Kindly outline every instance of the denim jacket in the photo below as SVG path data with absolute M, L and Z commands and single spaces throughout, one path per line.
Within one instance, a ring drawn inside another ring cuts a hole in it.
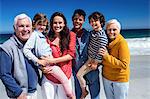
M 83 34 L 81 38 L 81 43 L 79 46 L 78 39 L 76 39 L 76 60 L 72 61 L 75 63 L 73 63 L 74 67 L 73 65 L 73 72 L 74 70 L 76 74 L 82 65 L 83 67 L 83 63 L 84 65 L 88 58 L 88 46 L 91 34 L 87 30 L 83 29 Z M 85 75 L 85 80 L 86 78 L 87 83 L 91 83 L 89 84 L 93 83 L 97 78 L 98 80 L 99 74 L 99 70 L 97 69 L 95 70 L 94 70 Z

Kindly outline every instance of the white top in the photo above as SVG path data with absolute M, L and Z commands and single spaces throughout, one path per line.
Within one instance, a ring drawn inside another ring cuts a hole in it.
M 23 49 L 23 52 L 26 57 L 30 60 L 31 60 L 35 63 L 37 63 L 38 58 L 42 57 L 40 56 L 45 56 L 52 55 L 52 51 L 49 45 L 46 41 L 46 38 L 41 32 L 35 31 L 33 32 L 32 33 L 30 37 L 26 43 Z

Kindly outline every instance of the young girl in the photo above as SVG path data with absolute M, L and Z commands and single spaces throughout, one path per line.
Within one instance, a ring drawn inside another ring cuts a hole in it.
M 28 40 L 25 45 L 23 50 L 24 54 L 28 59 L 33 61 L 36 65 L 40 67 L 42 66 L 49 66 L 51 70 L 51 75 L 52 75 L 62 83 L 65 91 L 67 95 L 67 96 L 71 98 L 73 95 L 73 93 L 69 86 L 69 82 L 68 79 L 64 73 L 60 68 L 59 66 L 51 65 L 52 66 L 48 65 L 47 64 L 47 62 L 43 60 L 39 59 L 44 56 L 45 56 L 49 58 L 53 58 L 52 53 L 52 51 L 49 45 L 46 41 L 46 37 L 41 33 L 47 34 L 48 28 L 49 27 L 48 24 L 48 20 L 44 14 L 38 13 L 34 16 L 33 21 L 33 26 L 34 32 L 33 32 Z M 45 75 L 47 75 L 46 73 Z
M 103 29 L 105 23 L 105 19 L 103 15 L 101 13 L 97 12 L 93 12 L 88 18 L 89 18 L 89 22 L 93 29 L 93 31 L 91 31 L 91 35 L 90 40 L 88 47 L 88 59 L 86 63 L 80 68 L 77 74 L 77 77 L 79 81 L 81 87 L 82 93 L 81 98 L 79 99 L 83 99 L 87 96 L 88 92 L 86 89 L 86 82 L 84 78 L 83 77 L 84 75 L 93 70 L 96 70 L 97 68 L 98 63 L 101 63 L 102 61 L 102 55 L 99 55 L 98 52 L 100 48 L 106 47 L 106 46 L 108 42 L 107 37 L 104 30 Z
M 45 14 L 39 13 L 37 13 L 34 17 L 32 21 L 33 29 L 34 30 L 36 30 L 40 32 L 45 36 L 46 36 L 49 30 L 49 23 L 47 18 Z

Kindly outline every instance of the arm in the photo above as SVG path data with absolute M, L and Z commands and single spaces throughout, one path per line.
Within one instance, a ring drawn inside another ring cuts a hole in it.
M 99 48 L 106 48 L 106 47 L 108 43 L 108 39 L 104 31 L 99 37 L 99 42 L 100 40 L 99 44 Z M 97 60 L 102 61 L 102 55 L 98 54 L 96 54 L 96 59 L 99 59 Z
M 75 58 L 76 54 L 76 34 L 74 32 L 70 32 L 70 40 L 68 53 L 72 58 L 73 60 Z
M 66 54 L 68 55 L 65 55 L 61 57 L 55 58 L 50 58 L 52 59 L 48 58 L 49 59 L 43 58 L 45 61 L 45 59 L 49 61 L 49 63 L 55 63 L 53 64 L 63 62 L 70 60 L 74 59 L 73 58 L 70 54 Z
M 35 64 L 38 60 L 38 58 L 33 54 L 31 50 L 34 49 L 37 37 L 36 39 L 36 35 L 35 32 L 32 32 L 31 36 L 30 37 L 26 43 L 23 49 L 23 52 L 26 57 L 30 60 L 32 60 Z
M 54 63 L 65 62 L 63 61 L 73 60 L 71 59 L 75 58 L 75 53 L 76 49 L 75 51 L 76 43 L 76 37 L 75 33 L 71 32 L 70 33 L 70 38 L 69 49 L 67 50 L 67 54 L 63 56 L 58 58 L 54 58 Z
M 69 49 L 67 50 L 67 54 L 61 57 L 48 59 L 49 58 L 41 58 L 48 61 L 50 62 L 48 63 L 58 63 L 66 61 L 71 60 L 74 58 L 75 58 L 75 51 L 76 41 L 76 37 L 75 33 L 71 32 L 70 34 L 70 38 Z
M 105 32 L 102 32 L 99 37 L 99 49 L 102 48 L 106 48 L 107 44 L 108 44 L 108 40 L 106 35 Z M 102 61 L 103 56 L 101 54 L 97 54 L 100 52 L 98 51 L 95 57 L 95 58 L 91 63 L 91 67 L 93 70 L 97 69 L 98 63 L 101 63 Z
M 13 77 L 12 70 L 13 66 L 12 68 L 13 62 L 11 61 L 11 57 L 6 54 L 1 48 L 0 50 L 0 78 L 7 89 L 14 93 L 15 97 L 18 97 L 22 92 L 22 91 L 21 87 L 17 84 L 15 79 Z
M 106 49 L 102 49 L 100 50 L 100 54 L 103 55 L 103 59 L 113 67 L 111 68 L 121 68 L 125 69 L 129 66 L 130 62 L 130 56 L 129 49 L 127 43 L 128 42 L 122 41 L 124 42 L 120 42 L 120 47 L 118 48 L 119 50 L 118 54 L 119 58 L 117 58 L 109 54 Z
M 48 45 L 46 41 L 46 39 L 44 39 L 45 41 L 44 43 L 43 38 L 40 38 L 38 34 L 38 32 L 34 31 L 31 35 L 27 42 L 26 43 L 23 49 L 23 52 L 24 54 L 28 59 L 29 60 L 33 61 L 36 65 L 36 66 L 40 65 L 45 66 L 47 63 L 47 61 L 40 59 L 41 55 L 40 55 L 42 52 L 46 52 L 43 54 L 47 55 L 51 55 L 52 56 L 50 52 L 51 50 L 49 46 L 46 45 Z M 32 51 L 34 48 L 35 53 L 33 55 Z M 39 47 L 42 47 L 43 46 L 43 50 L 42 48 L 39 50 Z

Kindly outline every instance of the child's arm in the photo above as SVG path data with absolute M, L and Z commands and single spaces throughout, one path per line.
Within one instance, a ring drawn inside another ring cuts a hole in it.
M 30 37 L 27 41 L 25 45 L 24 44 L 23 52 L 26 57 L 30 60 L 34 62 L 36 64 L 38 60 L 38 58 L 33 54 L 31 50 L 35 48 L 34 47 L 36 43 L 36 39 L 37 39 L 35 31 L 34 33 L 33 31 Z
M 99 49 L 102 48 L 106 48 L 108 43 L 108 39 L 105 33 L 104 31 L 103 34 L 102 32 L 99 38 L 99 42 L 100 40 L 99 44 L 99 46 L 100 44 Z M 98 49 L 96 56 L 96 58 L 94 59 L 98 60 L 99 63 L 103 62 L 102 61 L 102 55 L 98 54 L 99 52 L 99 51 Z

